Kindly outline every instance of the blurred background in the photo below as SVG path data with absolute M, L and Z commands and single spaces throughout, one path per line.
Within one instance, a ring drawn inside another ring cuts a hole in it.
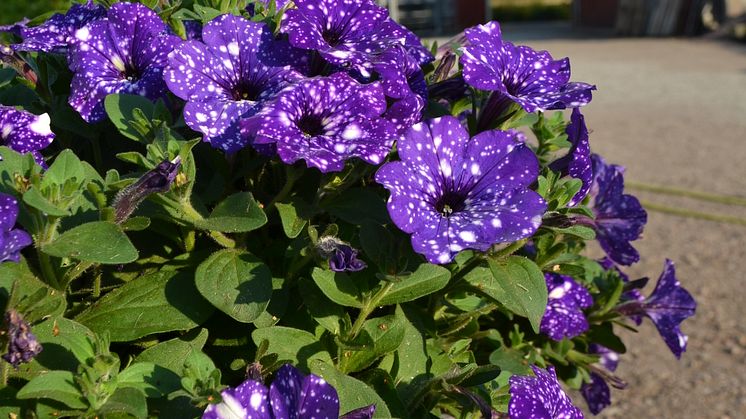
M 695 317 L 684 322 L 682 328 L 689 337 L 689 348 L 680 361 L 674 359 L 649 321 L 638 332 L 622 331 L 629 352 L 622 356 L 618 375 L 629 383 L 626 390 L 612 390 L 613 405 L 598 416 L 604 418 L 703 418 L 734 419 L 746 417 L 746 312 L 743 262 L 746 256 L 746 44 L 746 0 L 378 0 L 388 7 L 392 16 L 422 36 L 444 42 L 464 28 L 493 19 L 500 21 L 505 39 L 550 51 L 555 58 L 570 57 L 574 80 L 596 84 L 593 102 L 583 109 L 590 130 L 592 149 L 610 162 L 626 166 L 627 191 L 641 198 L 650 215 L 643 239 L 634 242 L 643 260 L 627 270 L 632 278 L 647 277 L 656 280 L 667 257 L 676 262 L 678 278 L 700 303 Z M 0 0 L 0 25 L 70 6 L 66 0 Z M 691 198 L 693 192 L 730 197 L 729 204 Z M 585 409 L 579 393 L 572 398 Z

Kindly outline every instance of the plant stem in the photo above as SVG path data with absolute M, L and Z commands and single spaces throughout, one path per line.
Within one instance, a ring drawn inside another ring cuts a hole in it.
M 357 337 L 369 315 L 375 310 L 384 296 L 388 294 L 395 284 L 394 282 L 389 282 L 379 290 L 368 300 L 364 304 L 348 335 L 348 340 L 352 340 Z
M 3 386 L 7 385 L 8 378 L 9 372 L 9 368 L 10 364 L 7 362 L 3 360 L 4 361 L 0 361 L 1 366 L 0 367 L 0 382 Z
M 183 212 L 186 217 L 193 223 L 197 221 L 204 220 L 204 218 L 191 204 L 188 200 L 182 200 L 180 208 Z M 222 246 L 228 248 L 235 248 L 235 241 L 222 233 L 217 231 L 207 230 L 208 235 L 215 241 Z
M 737 225 L 746 226 L 746 219 L 742 218 L 718 215 L 669 207 L 642 201 L 641 204 L 645 209 L 657 212 L 688 218 L 701 219 L 705 220 Z
M 293 166 L 287 165 L 285 167 L 286 181 L 282 188 L 274 198 L 270 202 L 265 208 L 265 213 L 269 213 L 276 207 L 276 203 L 284 200 L 291 191 L 295 183 L 300 177 L 302 171 L 296 170 Z
M 53 217 L 46 218 L 38 212 L 36 212 L 36 223 L 39 227 L 41 231 L 36 238 L 36 248 L 40 266 L 42 273 L 46 282 L 53 287 L 64 292 L 65 288 L 61 287 L 56 272 L 49 256 L 40 249 L 45 245 L 52 242 L 56 233 L 57 228 L 61 218 Z
M 624 185 L 630 188 L 660 194 L 685 197 L 705 201 L 729 205 L 746 206 L 746 198 L 724 195 L 713 194 L 702 192 L 657 185 L 626 181 Z
M 510 245 L 491 254 L 490 257 L 497 259 L 500 258 L 504 258 L 511 255 L 524 246 L 528 241 L 528 239 L 523 239 L 510 244 Z

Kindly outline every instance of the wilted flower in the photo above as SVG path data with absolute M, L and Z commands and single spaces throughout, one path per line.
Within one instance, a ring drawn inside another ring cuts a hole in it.
M 589 194 L 593 197 L 591 205 L 595 215 L 595 219 L 592 224 L 596 232 L 596 237 L 600 245 L 613 262 L 623 265 L 631 265 L 639 260 L 639 253 L 629 242 L 639 238 L 647 221 L 647 214 L 637 199 L 633 195 L 624 194 L 624 187 L 623 168 L 615 165 L 608 165 L 599 155 L 593 154 L 592 158 L 594 177 L 594 183 Z
M 337 272 L 357 272 L 367 267 L 366 263 L 357 258 L 358 250 L 353 248 L 348 244 L 340 240 L 333 236 L 325 236 L 320 238 L 316 245 L 321 256 L 329 260 L 329 265 L 331 270 Z
M 551 366 L 544 370 L 536 366 L 531 366 L 536 377 L 513 375 L 510 379 L 510 390 L 509 415 L 511 419 L 583 419 L 582 411 L 573 405 L 571 400 L 560 387 L 554 368 Z
M 75 32 L 68 59 L 70 69 L 74 72 L 69 103 L 88 122 L 99 122 L 105 118 L 104 99 L 108 94 L 121 93 L 140 95 L 154 100 L 162 97 L 168 92 L 162 76 L 168 54 L 182 41 L 179 37 L 169 34 L 166 25 L 155 12 L 142 4 L 121 2 L 114 4 L 109 11 L 107 18 L 90 23 Z
M 0 145 L 6 146 L 19 153 L 32 153 L 36 161 L 41 165 L 45 165 L 44 159 L 39 151 L 47 147 L 53 140 L 55 136 L 50 127 L 50 118 L 48 114 L 35 115 L 23 110 L 18 110 L 13 107 L 0 105 Z
M 8 353 L 1 357 L 16 368 L 22 363 L 29 362 L 42 351 L 42 347 L 35 336 L 31 331 L 30 326 L 17 311 L 11 309 L 5 313 L 4 319 L 5 323 L 5 329 L 7 333 L 8 349 Z M 3 204 L 0 204 L 1 209 Z
M 591 382 L 582 384 L 580 391 L 587 403 L 590 411 L 595 415 L 599 413 L 611 404 L 611 392 L 606 380 L 602 374 L 592 370 L 590 373 Z M 600 355 L 599 363 L 609 372 L 614 372 L 618 365 L 619 355 L 615 352 L 603 346 L 592 343 L 589 347 L 589 353 Z M 619 387 L 621 380 L 611 381 L 615 386 Z
M 92 0 L 88 0 L 87 4 L 75 4 L 64 14 L 55 14 L 39 26 L 29 27 L 24 25 L 21 29 L 22 42 L 13 46 L 14 49 L 21 51 L 36 51 L 62 53 L 66 53 L 76 30 L 83 27 L 90 22 L 102 19 L 106 16 L 106 9 L 102 6 L 94 4 Z
M 572 278 L 568 276 L 552 273 L 544 273 L 548 291 L 548 300 L 547 307 L 540 325 L 540 331 L 556 341 L 577 336 L 588 330 L 589 324 L 582 310 L 593 305 L 593 300 L 589 292 Z
M 538 194 L 527 187 L 537 179 L 539 167 L 538 159 L 524 143 L 522 134 L 516 131 L 487 131 L 469 139 L 469 134 L 455 117 L 447 116 L 426 121 L 413 126 L 398 142 L 398 153 L 401 161 L 384 164 L 376 173 L 376 181 L 391 191 L 388 203 L 388 211 L 394 223 L 403 231 L 411 234 L 412 247 L 433 263 L 448 264 L 459 251 L 467 248 L 485 251 L 495 243 L 511 242 L 531 236 L 538 228 L 547 205 Z
M 20 258 L 20 250 L 32 243 L 32 239 L 25 231 L 15 228 L 16 220 L 19 212 L 18 201 L 12 196 L 0 192 L 0 263 L 7 261 L 19 262 Z
M 339 400 L 336 390 L 323 379 L 313 374 L 306 376 L 293 366 L 288 364 L 280 368 L 269 389 L 259 381 L 252 379 L 248 379 L 236 388 L 227 388 L 221 394 L 222 399 L 220 403 L 208 406 L 203 415 L 203 419 L 276 419 L 312 417 L 322 419 L 337 419 L 339 415 Z M 375 410 L 375 406 L 369 406 L 349 413 L 356 413 L 356 418 L 371 418 Z
M 267 63 L 274 61 L 271 56 L 287 52 L 280 41 L 275 41 L 271 30 L 264 24 L 249 21 L 241 17 L 230 15 L 222 15 L 205 25 L 202 34 L 204 41 L 189 41 L 181 44 L 168 59 L 168 65 L 164 71 L 164 77 L 169 88 L 175 95 L 187 101 L 184 111 L 185 121 L 190 128 L 203 134 L 203 139 L 214 147 L 233 153 L 244 147 L 251 138 L 241 136 L 239 121 L 254 114 L 261 108 L 261 104 L 290 82 L 301 79 L 302 75 L 286 67 L 273 66 Z
M 116 214 L 115 221 L 120 223 L 126 220 L 143 200 L 153 193 L 161 193 L 169 191 L 172 184 L 178 174 L 181 163 L 181 159 L 177 156 L 174 160 L 170 161 L 167 160 L 160 163 L 153 169 L 147 172 L 132 184 L 121 190 L 117 195 L 113 204 Z
M 681 332 L 680 325 L 685 319 L 694 315 L 697 304 L 691 294 L 681 286 L 675 275 L 675 266 L 671 260 L 666 259 L 664 269 L 659 278 L 655 288 L 650 296 L 643 301 L 629 301 L 617 307 L 617 312 L 630 316 L 644 316 L 649 318 L 655 325 L 664 341 L 676 357 L 680 358 L 687 345 L 687 336 Z
M 284 89 L 272 100 L 266 103 L 259 112 L 242 123 L 244 135 L 254 135 L 254 144 L 275 144 L 280 158 L 286 163 L 291 164 L 303 159 L 309 167 L 315 167 L 325 173 L 343 170 L 346 160 L 356 157 L 372 164 L 380 164 L 389 152 L 394 141 L 395 127 L 380 116 L 386 111 L 386 102 L 380 83 L 362 85 L 344 73 L 337 73 L 329 77 L 317 77 L 301 81 Z
M 582 187 L 570 201 L 567 206 L 574 206 L 581 202 L 587 195 L 593 182 L 593 170 L 590 150 L 588 130 L 585 123 L 584 117 L 578 108 L 574 108 L 571 116 L 571 120 L 566 129 L 568 140 L 572 145 L 567 155 L 551 163 L 550 168 L 555 171 L 582 181 Z

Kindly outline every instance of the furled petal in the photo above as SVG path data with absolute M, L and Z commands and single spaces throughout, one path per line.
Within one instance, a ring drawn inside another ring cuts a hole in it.
M 341 419 L 371 419 L 375 413 L 376 409 L 376 404 L 371 405 L 367 406 L 356 409 L 346 413 L 339 418 Z
M 574 206 L 581 202 L 586 196 L 590 190 L 593 180 L 593 167 L 591 159 L 588 130 L 583 116 L 578 108 L 574 108 L 571 117 L 571 121 L 568 125 L 566 131 L 569 140 L 572 145 L 567 155 L 553 162 L 550 166 L 552 170 L 582 181 L 582 187 L 569 202 L 567 206 Z
M 7 353 L 2 356 L 2 359 L 11 364 L 14 368 L 18 368 L 20 364 L 29 362 L 43 350 L 35 335 L 31 331 L 31 327 L 16 310 L 11 309 L 5 313 L 4 320 L 4 328 L 7 333 Z
M 548 291 L 548 299 L 547 308 L 541 322 L 540 331 L 556 341 L 577 336 L 588 330 L 589 325 L 582 309 L 590 307 L 593 303 L 592 297 L 588 291 L 569 276 L 552 273 L 544 273 Z
M 581 388 L 580 391 L 587 404 L 591 413 L 595 415 L 599 414 L 602 410 L 611 405 L 611 394 L 610 389 L 603 377 L 595 373 L 590 373 L 591 383 L 584 383 Z
M 583 419 L 583 414 L 574 404 L 560 387 L 554 368 L 550 366 L 547 371 L 532 365 L 535 377 L 513 375 L 510 379 L 510 400 L 508 410 L 511 419 Z

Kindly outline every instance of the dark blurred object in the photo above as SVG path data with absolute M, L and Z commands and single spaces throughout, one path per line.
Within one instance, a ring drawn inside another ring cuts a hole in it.
M 505 4 L 499 3 L 492 9 L 492 18 L 501 22 L 547 21 L 570 20 L 572 16 L 572 9 L 570 1 L 562 3 L 547 3 L 540 1 L 534 1 L 523 4 L 509 3 Z
M 580 26 L 603 27 L 612 27 L 616 29 L 617 34 L 625 36 L 663 36 L 682 35 L 693 36 L 717 29 L 726 21 L 726 0 L 574 0 L 573 7 L 574 23 Z
M 421 36 L 438 36 L 456 33 L 468 27 L 483 23 L 489 20 L 488 11 L 489 2 L 485 0 L 379 0 L 379 3 L 388 7 L 392 16 L 397 16 L 399 22 Z M 397 11 L 391 10 L 398 7 Z

